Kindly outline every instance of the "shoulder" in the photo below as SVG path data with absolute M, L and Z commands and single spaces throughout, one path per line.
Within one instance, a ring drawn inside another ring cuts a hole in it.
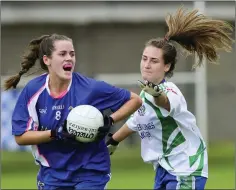
M 167 81 L 159 85 L 159 89 L 160 87 L 164 92 L 168 93 L 166 92 L 172 92 L 176 94 L 182 95 L 182 94 L 179 88 L 172 82 Z
M 94 90 L 103 90 L 107 88 L 112 88 L 113 86 L 104 81 L 97 80 L 93 78 L 85 76 L 83 74 L 76 72 L 74 73 L 73 74 L 73 79 L 75 82 L 75 84 L 78 83 L 83 86 L 83 85 L 87 85 L 85 86 L 92 88 Z
M 74 72 L 73 75 L 73 79 L 75 82 L 76 83 L 80 83 L 81 85 L 86 84 L 86 85 L 90 84 L 89 85 L 93 84 L 97 82 L 98 81 L 94 79 L 86 76 L 80 73 L 76 72 Z
M 24 88 L 22 92 L 26 93 L 27 95 L 27 96 L 31 97 L 35 94 L 41 89 L 45 87 L 47 74 L 42 74 L 44 75 L 41 75 L 29 81 Z

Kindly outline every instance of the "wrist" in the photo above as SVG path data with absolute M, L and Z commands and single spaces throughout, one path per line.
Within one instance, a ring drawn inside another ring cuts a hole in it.
M 107 144 L 114 145 L 112 146 L 116 146 L 120 143 L 119 142 L 115 140 L 111 137 L 110 137 L 107 142 Z
M 162 96 L 162 92 L 160 92 L 156 95 L 152 97 L 156 98 L 160 98 L 158 97 Z
M 54 138 L 55 140 L 57 135 L 56 134 L 56 130 L 50 130 L 50 139 L 54 140 Z
M 110 124 L 113 125 L 114 125 L 114 120 L 112 116 L 109 116 Z

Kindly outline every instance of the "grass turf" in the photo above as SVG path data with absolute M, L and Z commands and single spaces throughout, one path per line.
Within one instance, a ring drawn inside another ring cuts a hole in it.
M 122 147 L 113 155 L 111 159 L 112 163 L 112 178 L 108 185 L 108 189 L 152 189 L 153 185 L 154 173 L 152 166 L 144 163 L 140 157 L 140 152 L 139 147 L 134 147 L 126 148 Z M 35 165 L 31 153 L 23 152 L 8 152 L 2 151 L 2 166 L 1 185 L 1 189 L 36 189 L 36 177 L 38 168 Z M 213 144 L 209 146 L 209 180 L 208 178 L 206 189 L 235 189 L 235 177 L 234 156 L 235 148 L 233 143 L 222 143 L 220 144 Z

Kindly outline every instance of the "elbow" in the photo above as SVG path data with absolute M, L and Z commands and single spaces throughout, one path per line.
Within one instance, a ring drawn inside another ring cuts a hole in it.
M 132 92 L 131 95 L 131 100 L 132 98 L 135 102 L 135 106 L 136 104 L 137 109 L 141 107 L 142 103 L 142 99 L 136 94 Z
M 139 109 L 142 105 L 142 100 L 139 96 L 136 101 L 137 101 L 137 106 Z
M 15 136 L 15 141 L 18 145 L 23 146 L 21 145 L 26 145 L 23 139 L 22 140 L 22 136 Z

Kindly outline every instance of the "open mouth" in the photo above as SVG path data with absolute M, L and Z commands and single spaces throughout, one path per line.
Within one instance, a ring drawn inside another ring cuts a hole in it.
M 71 64 L 67 64 L 63 66 L 63 70 L 66 71 L 71 71 L 72 69 L 72 65 Z

